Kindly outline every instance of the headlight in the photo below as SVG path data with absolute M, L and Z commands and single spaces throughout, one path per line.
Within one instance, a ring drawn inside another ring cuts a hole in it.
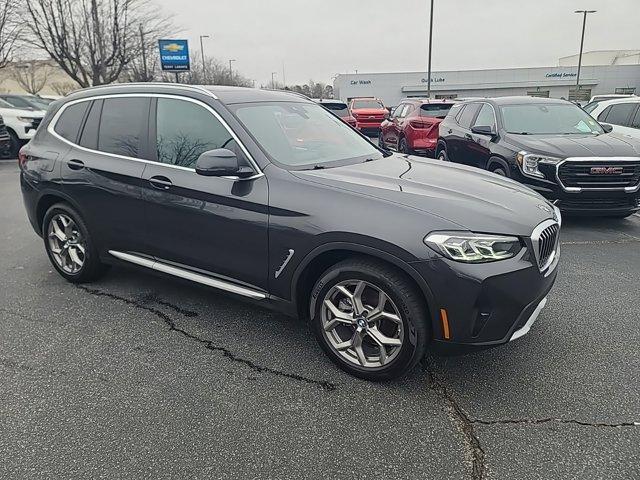
M 540 178 L 545 178 L 544 174 L 538 168 L 539 164 L 546 164 L 557 165 L 562 159 L 553 157 L 529 153 L 525 151 L 521 151 L 516 154 L 516 160 L 524 174 L 530 176 Z
M 429 235 L 424 239 L 425 243 L 436 251 L 453 260 L 468 263 L 479 263 L 495 261 L 506 259 L 513 257 L 521 250 L 522 246 L 520 240 L 516 237 L 479 234 L 464 232 L 436 232 Z
M 18 121 L 28 123 L 32 123 L 34 119 L 35 118 L 23 117 L 17 116 L 19 117 L 16 117 Z

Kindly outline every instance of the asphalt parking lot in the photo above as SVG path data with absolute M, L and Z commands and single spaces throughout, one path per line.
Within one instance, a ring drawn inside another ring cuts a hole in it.
M 306 324 L 246 304 L 218 292 L 132 270 L 114 269 L 99 283 L 82 286 L 69 285 L 51 268 L 40 240 L 29 225 L 21 202 L 16 161 L 0 161 L 0 298 L 0 478 L 267 478 L 614 479 L 640 479 L 640 215 L 625 220 L 565 219 L 560 274 L 545 309 L 528 336 L 498 349 L 457 357 L 427 356 L 419 368 L 399 381 L 376 385 L 344 375 L 325 358 Z

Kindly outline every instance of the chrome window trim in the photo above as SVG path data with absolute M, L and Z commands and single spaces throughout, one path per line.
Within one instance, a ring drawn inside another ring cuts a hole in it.
M 121 260 L 148 268 L 154 270 L 222 290 L 258 300 L 266 299 L 266 294 L 249 288 L 206 275 L 200 274 L 184 269 L 164 263 L 157 259 L 152 259 L 133 254 L 113 250 L 109 250 L 108 253 Z
M 539 269 L 542 272 L 549 268 L 547 274 L 553 269 L 549 267 L 556 266 L 558 261 L 554 262 L 559 255 L 560 223 L 553 219 L 548 219 L 543 221 L 535 227 L 531 234 L 530 238 L 532 243 L 534 256 Z M 556 238 L 556 242 L 554 248 L 547 261 L 544 265 L 540 265 L 539 248 L 540 237 L 543 231 L 554 225 L 558 225 L 558 234 Z
M 175 89 L 196 91 L 199 93 L 203 93 L 215 99 L 220 99 L 214 93 L 203 85 L 192 85 L 171 83 L 159 82 L 133 82 L 131 83 L 117 83 L 95 86 L 84 89 L 76 90 L 70 94 L 72 94 L 81 91 L 90 91 L 114 87 L 138 88 L 140 87 L 147 88 L 151 87 L 155 88 L 160 87 L 175 88 Z
M 256 174 L 250 177 L 242 178 L 242 180 L 249 180 L 258 178 L 264 175 L 264 174 L 248 150 L 228 124 L 212 107 L 199 100 L 179 95 L 154 93 L 116 93 L 110 94 L 96 95 L 70 101 L 64 104 L 56 113 L 47 127 L 47 132 L 59 140 L 73 147 L 89 153 L 104 155 L 116 158 L 161 166 L 188 171 L 195 172 L 194 168 L 186 167 L 133 157 L 110 153 L 92 149 L 79 145 L 64 138 L 55 131 L 55 127 L 61 115 L 69 106 L 80 103 L 103 99 L 136 97 L 147 98 L 165 98 L 186 101 L 199 105 L 207 110 L 223 125 L 240 147 L 254 170 Z M 235 176 L 228 177 L 215 177 L 235 180 L 240 180 L 240 178 Z
M 556 164 L 555 179 L 563 190 L 568 193 L 579 193 L 583 191 L 623 191 L 626 193 L 636 193 L 640 188 L 640 180 L 637 186 L 617 187 L 597 187 L 593 188 L 571 187 L 566 187 L 559 178 L 559 170 L 561 165 L 568 161 L 579 162 L 593 161 L 598 162 L 621 161 L 640 162 L 640 157 L 630 157 L 626 156 L 622 157 L 567 157 Z

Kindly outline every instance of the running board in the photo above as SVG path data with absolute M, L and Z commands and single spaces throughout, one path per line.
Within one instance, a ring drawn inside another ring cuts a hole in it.
M 109 250 L 109 254 L 119 259 L 154 270 L 208 286 L 254 299 L 262 300 L 267 297 L 264 293 L 208 276 L 196 273 L 151 259 L 127 253 L 117 251 Z

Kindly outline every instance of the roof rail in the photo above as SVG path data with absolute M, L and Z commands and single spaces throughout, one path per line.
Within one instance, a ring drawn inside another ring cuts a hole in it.
M 218 98 L 213 92 L 202 85 L 183 84 L 170 82 L 124 82 L 122 83 L 114 83 L 94 86 L 76 90 L 75 90 L 69 94 L 81 91 L 92 90 L 96 90 L 104 88 L 125 86 L 138 87 L 156 87 L 160 86 L 164 87 L 186 89 L 195 90 L 201 93 L 204 93 L 216 99 Z

